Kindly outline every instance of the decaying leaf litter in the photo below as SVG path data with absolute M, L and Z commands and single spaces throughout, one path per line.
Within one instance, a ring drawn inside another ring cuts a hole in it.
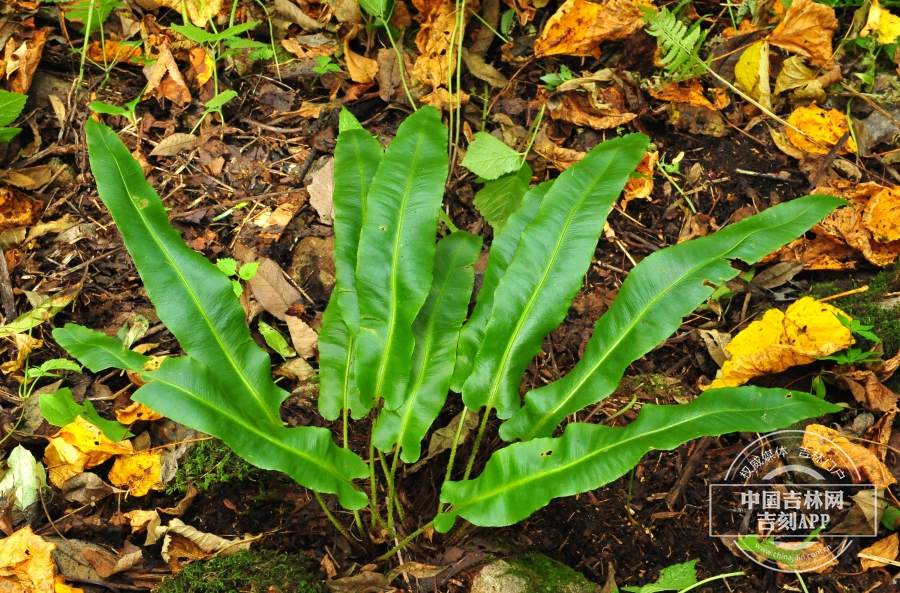
M 150 588 L 186 562 L 255 546 L 314 554 L 323 576 L 410 590 L 467 590 L 480 565 L 504 543 L 558 558 L 601 585 L 614 570 L 618 586 L 650 583 L 674 561 L 696 558 L 703 576 L 746 570 L 748 576 L 730 583 L 750 591 L 792 583 L 717 550 L 705 534 L 705 489 L 677 486 L 698 451 L 714 463 L 691 470 L 706 480 L 741 447 L 738 435 L 649 455 L 633 476 L 574 499 L 561 499 L 514 529 L 464 530 L 446 537 L 429 533 L 405 554 L 417 567 L 371 562 L 394 543 L 375 533 L 358 548 L 336 533 L 308 492 L 276 475 L 263 474 L 258 485 L 230 482 L 206 492 L 166 493 L 199 435 L 129 401 L 141 376 L 112 373 L 91 375 L 64 358 L 48 332 L 70 320 L 98 328 L 155 362 L 181 351 L 159 320 L 96 192 L 84 153 L 83 130 L 87 113 L 119 130 L 187 242 L 230 276 L 258 340 L 272 352 L 273 370 L 291 393 L 280 414 L 290 427 L 324 423 L 317 415 L 317 333 L 325 303 L 335 284 L 332 163 L 339 108 L 346 107 L 386 144 L 413 102 L 437 106 L 450 126 L 455 160 L 444 201 L 452 224 L 492 241 L 530 183 L 554 178 L 602 140 L 634 129 L 649 134 L 653 145 L 612 213 L 595 259 L 563 325 L 551 333 L 524 376 L 523 393 L 565 375 L 582 355 L 597 318 L 610 306 L 629 270 L 655 250 L 709 233 L 805 193 L 826 193 L 849 201 L 806 234 L 720 288 L 661 346 L 634 364 L 616 395 L 577 419 L 625 426 L 645 403 L 686 403 L 715 381 L 751 381 L 809 391 L 819 385 L 855 411 L 820 420 L 860 443 L 872 472 L 889 488 L 897 469 L 892 428 L 898 399 L 891 387 L 899 339 L 851 332 L 836 314 L 860 292 L 819 305 L 804 295 L 827 282 L 831 295 L 861 289 L 877 274 L 880 304 L 893 307 L 898 219 L 895 163 L 900 113 L 894 106 L 898 21 L 889 5 L 828 6 L 811 0 L 734 6 L 698 2 L 666 9 L 689 35 L 680 67 L 660 53 L 643 17 L 651 5 L 627 2 L 485 2 L 396 2 L 390 14 L 351 1 L 315 3 L 151 5 L 5 3 L 3 17 L 16 26 L 4 41 L 3 89 L 30 97 L 24 106 L 12 94 L 0 98 L 10 114 L 1 121 L 3 262 L 0 283 L 5 324 L 2 513 L 5 549 L 35 547 L 30 564 L 11 552 L 0 569 L 27 590 L 64 590 L 100 582 Z M 400 500 L 411 518 L 438 506 L 434 484 L 447 465 L 440 440 L 458 427 L 471 433 L 457 402 L 438 421 L 424 468 L 404 474 Z M 884 539 L 806 582 L 819 587 L 888 583 L 897 546 L 887 531 Z M 477 138 L 487 132 L 492 151 L 477 150 Z M 393 28 L 371 27 L 373 13 Z M 43 557 L 55 543 L 55 565 Z

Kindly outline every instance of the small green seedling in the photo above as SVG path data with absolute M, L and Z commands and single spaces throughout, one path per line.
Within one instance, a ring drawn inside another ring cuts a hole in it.
M 330 73 L 342 72 L 341 71 L 340 67 L 334 63 L 331 56 L 318 56 L 315 58 L 317 65 L 313 67 L 313 71 L 318 75 L 312 81 L 313 86 L 320 76 Z
M 254 277 L 258 270 L 259 266 L 259 262 L 251 262 L 244 264 L 238 269 L 236 261 L 232 258 L 223 258 L 216 261 L 216 267 L 231 279 L 232 285 L 235 294 L 239 297 L 243 294 L 243 288 L 240 281 L 248 281 Z
M 23 94 L 8 92 L 10 91 L 0 90 L 0 142 L 8 142 L 20 132 L 22 128 L 7 127 L 18 118 L 24 108 L 27 96 Z
M 233 90 L 227 90 L 219 93 L 208 101 L 206 102 L 204 111 L 202 114 L 200 119 L 192 130 L 192 134 L 199 127 L 207 116 L 213 113 L 217 114 L 220 119 L 224 121 L 222 114 L 222 108 L 230 101 L 237 97 L 237 92 Z
M 692 560 L 687 562 L 671 566 L 661 570 L 659 580 L 655 583 L 642 586 L 632 586 L 622 587 L 624 591 L 635 593 L 656 593 L 668 591 L 675 591 L 679 593 L 686 593 L 712 581 L 739 576 L 744 576 L 744 572 L 736 572 L 714 576 L 701 581 L 697 581 L 696 560 Z
M 881 343 L 881 339 L 875 334 L 868 330 L 874 329 L 874 325 L 864 325 L 855 319 L 851 320 L 846 316 L 840 313 L 836 314 L 842 326 L 849 330 L 853 333 L 875 343 Z
M 557 87 L 567 81 L 572 80 L 576 77 L 567 66 L 561 65 L 560 71 L 557 73 L 550 73 L 545 75 L 540 78 L 546 85 L 547 90 L 552 91 L 556 90 Z
M 268 346 L 274 350 L 284 359 L 291 358 L 297 356 L 296 351 L 288 345 L 287 341 L 277 329 L 261 320 L 259 320 L 258 325 L 259 330 Z
M 864 351 L 862 349 L 850 347 L 844 352 L 828 356 L 818 357 L 818 360 L 830 360 L 842 365 L 857 364 L 866 364 L 880 361 L 881 360 L 877 353 Z
M 89 399 L 84 399 L 83 404 L 75 403 L 71 390 L 67 388 L 60 388 L 55 393 L 42 394 L 39 401 L 41 414 L 48 423 L 54 426 L 63 427 L 73 422 L 79 415 L 83 418 L 101 430 L 105 436 L 114 442 L 118 442 L 134 435 L 129 432 L 128 428 L 118 422 L 105 419 L 100 416 Z
M 145 86 L 136 98 L 124 104 L 124 108 L 98 100 L 93 101 L 89 106 L 91 110 L 97 113 L 125 117 L 137 128 L 138 120 L 136 112 L 137 105 L 142 98 L 147 87 Z

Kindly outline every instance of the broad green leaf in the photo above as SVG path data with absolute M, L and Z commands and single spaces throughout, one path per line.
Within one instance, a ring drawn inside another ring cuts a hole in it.
M 173 24 L 169 27 L 184 36 L 190 40 L 200 44 L 211 44 L 231 38 L 235 37 L 252 29 L 261 23 L 261 21 L 253 21 L 246 23 L 232 26 L 217 33 L 210 33 L 200 28 L 188 23 L 183 25 Z
M 242 280 L 247 281 L 251 280 L 256 274 L 260 265 L 260 261 L 243 264 L 237 272 L 238 277 Z
M 0 481 L 0 497 L 6 498 L 12 491 L 14 495 L 14 508 L 19 511 L 23 511 L 39 500 L 39 489 L 46 486 L 46 475 L 43 465 L 26 449 L 18 444 L 12 451 L 6 461 L 9 468 Z
M 62 388 L 51 394 L 41 394 L 39 401 L 41 415 L 52 425 L 62 427 L 72 423 L 79 415 L 101 430 L 105 436 L 114 442 L 118 442 L 131 435 L 127 427 L 115 421 L 111 421 L 103 418 L 99 415 L 90 400 L 85 399 L 83 404 L 78 404 L 74 402 L 71 390 L 67 388 Z
M 492 312 L 470 375 L 463 388 L 463 400 L 470 410 L 478 412 L 481 407 L 496 408 L 499 419 L 509 418 L 520 406 L 518 388 L 527 365 L 540 350 L 543 339 L 563 320 L 592 260 L 606 217 L 633 171 L 642 158 L 649 139 L 641 134 L 632 134 L 601 143 L 587 154 L 584 159 L 563 172 L 547 193 L 534 219 L 523 231 L 513 259 L 494 292 Z
M 677 330 L 683 318 L 706 300 L 717 287 L 735 277 L 741 271 L 731 266 L 731 260 L 739 259 L 750 264 L 804 233 L 843 201 L 827 196 L 809 196 L 781 204 L 708 236 L 674 246 L 650 255 L 629 273 L 613 305 L 597 322 L 583 357 L 567 376 L 526 394 L 525 406 L 501 426 L 500 433 L 505 440 L 527 440 L 539 436 L 549 436 L 565 417 L 601 400 L 614 391 L 629 364 L 651 350 Z
M 37 367 L 28 367 L 24 373 L 25 379 L 37 379 L 47 377 L 60 377 L 52 371 L 65 370 L 81 373 L 82 369 L 81 366 L 69 359 L 56 358 L 48 360 Z
M 120 116 L 126 116 L 130 113 L 127 109 L 114 105 L 109 104 L 99 100 L 95 100 L 89 104 L 89 108 L 93 111 L 97 113 Z
M 277 329 L 261 320 L 258 323 L 258 327 L 267 345 L 280 355 L 284 359 L 293 357 L 297 355 L 296 351 L 288 345 L 287 341 Z
M 48 298 L 31 310 L 21 315 L 4 326 L 0 326 L 0 338 L 27 331 L 54 317 L 57 313 L 70 304 L 76 298 L 80 285 Z
M 656 583 L 640 586 L 631 586 L 623 587 L 623 590 L 636 593 L 658 593 L 668 591 L 679 591 L 697 584 L 696 560 L 692 560 L 687 562 L 667 567 L 661 570 L 659 579 Z
M 339 116 L 339 134 L 354 129 L 364 129 L 361 124 L 352 112 L 351 112 L 344 107 L 342 107 Z
M 476 306 L 460 334 L 457 356 L 451 385 L 451 389 L 456 392 L 461 392 L 464 384 L 471 372 L 475 357 L 483 339 L 485 329 L 493 307 L 494 292 L 500 280 L 513 258 L 522 232 L 527 225 L 531 223 L 537 213 L 542 199 L 553 183 L 545 182 L 531 189 L 524 197 L 521 205 L 510 217 L 507 224 L 495 237 L 491 246 L 487 265 L 484 272 L 482 284 L 477 296 Z
M 361 399 L 352 371 L 356 335 L 359 329 L 359 306 L 356 289 L 356 270 L 359 239 L 365 211 L 366 197 L 383 154 L 381 146 L 378 141 L 362 128 L 351 114 L 343 110 L 341 118 L 358 123 L 339 134 L 335 149 L 335 164 L 333 202 L 334 207 L 335 261 L 336 280 L 331 299 L 322 318 L 323 327 L 319 334 L 320 367 L 322 378 L 320 386 L 319 411 L 326 419 L 335 420 L 342 410 L 349 407 L 354 418 L 362 418 L 372 406 L 371 398 Z
M 372 16 L 383 20 L 387 17 L 388 5 L 389 0 L 360 0 L 359 5 L 366 13 Z
M 446 399 L 455 361 L 458 336 L 466 314 L 474 282 L 474 266 L 481 248 L 481 238 L 463 231 L 456 231 L 443 239 L 437 244 L 434 269 L 434 279 L 430 292 L 413 325 L 415 340 L 411 377 L 405 402 L 398 410 L 381 412 L 373 436 L 376 447 L 387 453 L 398 442 L 401 448 L 401 458 L 406 463 L 414 463 L 421 456 L 421 442 L 442 409 Z
M 0 127 L 7 126 L 17 119 L 24 108 L 27 99 L 27 95 L 0 90 Z
M 214 110 L 219 109 L 238 96 L 237 92 L 233 90 L 227 90 L 219 93 L 205 103 L 206 110 Z
M 438 214 L 448 173 L 447 132 L 436 109 L 426 106 L 409 116 L 401 125 L 395 138 L 387 149 L 375 175 L 366 199 L 365 216 L 360 238 L 356 275 L 361 321 L 354 348 L 355 379 L 363 398 L 374 401 L 383 397 L 388 409 L 396 409 L 403 403 L 410 374 L 413 346 L 412 324 L 430 289 L 433 270 Z
M 221 258 L 216 261 L 216 267 L 223 273 L 227 276 L 235 276 L 237 273 L 237 262 L 232 258 Z
M 493 228 L 496 233 L 501 230 L 512 213 L 520 206 L 523 197 L 528 191 L 532 175 L 532 168 L 527 164 L 523 164 L 522 168 L 517 171 L 502 176 L 495 180 L 488 180 L 483 188 L 476 193 L 474 199 L 474 204 L 478 211 Z
M 251 463 L 288 473 L 301 484 L 323 492 L 336 493 L 345 507 L 360 508 L 367 498 L 353 486 L 352 480 L 365 475 L 365 464 L 351 452 L 337 447 L 328 431 L 307 428 L 285 429 L 278 410 L 287 393 L 272 382 L 270 358 L 252 339 L 239 302 L 232 289 L 230 280 L 205 258 L 185 245 L 179 234 L 170 225 L 164 207 L 134 159 L 112 130 L 90 120 L 86 126 L 91 164 L 100 196 L 116 223 L 162 321 L 178 340 L 188 356 L 166 359 L 158 371 L 143 374 L 152 380 L 133 397 L 173 420 L 218 437 Z M 133 357 L 105 335 L 67 327 L 54 332 L 55 339 L 94 371 L 97 362 L 128 363 L 127 368 L 140 372 Z M 90 350 L 88 356 L 80 357 L 78 350 Z
M 66 19 L 72 21 L 77 21 L 81 23 L 82 27 L 79 32 L 87 35 L 101 29 L 107 18 L 115 8 L 123 7 L 125 4 L 119 0 L 84 0 L 77 3 L 64 5 L 63 11 Z M 86 30 L 88 26 L 88 21 L 90 21 L 90 31 Z
M 472 141 L 469 145 L 465 156 L 461 164 L 477 175 L 487 180 L 494 180 L 505 174 L 514 172 L 519 170 L 522 163 L 522 155 L 508 146 L 501 140 L 485 132 L 478 132 L 474 136 Z
M 130 370 L 137 372 L 153 360 L 149 357 L 123 347 L 123 345 L 105 334 L 86 328 L 77 324 L 67 323 L 64 327 L 55 329 L 52 334 L 56 342 L 91 371 L 96 373 L 109 368 L 114 368 Z
M 11 141 L 20 131 L 21 133 L 21 128 L 10 127 L 6 128 L 0 128 L 0 143 L 7 143 Z
M 708 390 L 690 403 L 682 405 L 645 405 L 634 422 L 622 428 L 571 422 L 561 438 L 542 438 L 510 445 L 494 453 L 479 477 L 472 480 L 444 483 L 440 500 L 453 505 L 450 511 L 436 517 L 435 528 L 441 532 L 449 531 L 458 515 L 479 526 L 504 526 L 520 521 L 558 497 L 573 495 L 598 488 L 624 475 L 650 450 L 669 450 L 700 436 L 714 436 L 739 431 L 766 432 L 785 427 L 804 419 L 834 412 L 842 409 L 807 393 L 750 387 Z

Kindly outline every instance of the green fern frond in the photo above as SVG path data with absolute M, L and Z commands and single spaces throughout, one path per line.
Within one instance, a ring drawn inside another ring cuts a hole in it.
M 647 34 L 657 37 L 660 55 L 659 62 L 671 78 L 677 82 L 696 77 L 710 69 L 708 63 L 701 59 L 698 54 L 706 38 L 707 32 L 700 29 L 700 21 L 695 22 L 689 27 L 678 18 L 677 11 L 673 12 L 664 7 L 657 11 L 650 9 L 644 10 L 644 18 L 648 23 Z

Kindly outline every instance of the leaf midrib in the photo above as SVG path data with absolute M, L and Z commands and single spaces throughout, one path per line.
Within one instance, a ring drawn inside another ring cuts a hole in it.
M 726 409 L 718 409 L 708 413 L 695 415 L 675 424 L 667 424 L 656 429 L 640 432 L 629 438 L 617 440 L 603 448 L 592 451 L 585 455 L 565 464 L 540 473 L 531 474 L 511 482 L 505 482 L 503 487 L 494 489 L 484 494 L 467 500 L 462 506 L 454 508 L 446 514 L 459 515 L 459 509 L 463 509 L 484 500 L 502 495 L 505 491 L 511 491 L 523 485 L 566 470 L 616 448 L 627 445 L 631 442 L 646 437 L 651 437 L 658 433 L 677 429 L 681 425 L 700 420 L 707 417 L 723 414 L 738 413 L 747 413 L 747 408 L 730 408 Z M 777 412 L 792 405 L 790 403 L 786 403 L 781 406 L 766 409 L 765 413 Z M 565 437 L 559 437 L 558 441 Z
M 506 368 L 518 335 L 527 318 L 530 311 L 544 286 L 560 250 L 563 240 L 575 214 L 587 199 L 591 191 L 600 181 L 615 161 L 614 156 L 620 152 L 622 148 L 616 148 L 613 154 L 613 158 L 609 159 L 605 167 L 597 174 L 579 199 L 576 205 L 572 208 L 560 233 L 552 256 L 549 260 L 536 290 L 534 290 L 525 307 L 519 317 L 511 337 L 508 341 L 498 369 L 490 388 L 490 394 L 485 403 L 487 415 L 493 407 Z M 506 274 L 515 261 L 515 254 L 507 267 Z M 501 278 L 495 290 L 494 297 L 500 286 Z M 489 328 L 486 324 L 485 331 L 485 336 Z
M 128 180 L 121 168 L 112 149 L 102 134 L 100 137 L 113 161 L 128 194 L 128 200 L 148 230 L 153 241 L 162 252 L 172 268 L 181 280 L 196 308 L 200 313 L 200 317 L 208 327 L 215 342 L 220 348 L 230 365 L 237 373 L 244 385 L 261 406 L 269 419 L 280 424 L 280 417 L 267 404 L 265 400 L 255 387 L 250 383 L 230 351 L 225 345 L 220 335 L 196 295 L 193 289 L 184 276 L 167 249 L 161 242 L 149 223 L 143 212 L 134 202 L 133 196 L 138 195 L 137 192 L 132 192 Z
M 618 333 L 618 337 L 599 359 L 568 392 L 568 393 L 552 411 L 545 413 L 540 423 L 536 425 L 534 429 L 521 439 L 525 441 L 531 440 L 564 405 L 570 401 L 574 396 L 594 374 L 597 370 L 614 352 L 635 327 L 644 317 L 647 311 L 671 291 L 671 287 L 683 281 L 688 276 L 700 268 L 708 266 L 711 262 L 726 258 L 728 254 L 722 254 L 711 258 L 696 266 L 667 286 L 665 291 L 660 291 L 657 295 L 644 309 L 640 314 L 633 317 L 633 321 L 629 323 L 624 331 Z M 806 210 L 776 226 L 751 232 L 737 242 L 728 252 L 732 253 L 741 247 L 746 240 L 762 232 L 770 232 L 775 228 L 789 224 L 804 214 Z
M 431 337 L 434 332 L 434 328 L 438 315 L 436 314 L 440 309 L 440 305 L 444 297 L 453 277 L 453 272 L 456 268 L 456 262 L 462 252 L 464 246 L 461 242 L 455 254 L 453 255 L 449 273 L 442 287 L 438 288 L 438 296 L 435 303 L 434 312 L 430 317 L 426 333 L 430 337 L 426 341 L 425 350 L 423 354 L 423 360 L 427 361 L 431 352 L 433 344 Z M 396 442 L 398 446 L 402 446 L 403 437 L 407 429 L 408 424 L 412 414 L 413 407 L 417 399 L 421 385 L 424 379 L 426 366 L 424 363 L 413 386 L 411 385 L 408 392 L 410 396 L 405 403 L 405 411 L 401 420 L 401 424 Z M 399 455 L 399 448 L 397 452 Z
M 379 363 L 378 375 L 375 386 L 374 396 L 380 399 L 387 368 L 388 360 L 395 334 L 396 323 L 394 321 L 398 307 L 397 296 L 398 292 L 397 287 L 399 272 L 398 262 L 401 242 L 400 238 L 406 211 L 406 206 L 410 196 L 414 173 L 406 176 L 406 184 L 401 202 L 394 240 L 394 248 L 392 256 L 391 291 L 390 304 L 389 327 L 383 355 Z M 415 172 L 420 158 L 422 145 L 425 140 L 426 130 L 422 129 L 419 133 L 412 162 L 409 168 L 411 174 Z

